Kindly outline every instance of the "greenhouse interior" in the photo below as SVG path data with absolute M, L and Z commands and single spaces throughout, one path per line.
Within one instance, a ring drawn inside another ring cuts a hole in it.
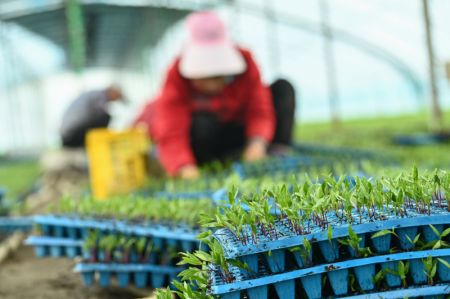
M 450 298 L 450 1 L 442 0 L 126 0 L 0 0 L 0 298 L 5 299 L 144 299 L 189 299 Z

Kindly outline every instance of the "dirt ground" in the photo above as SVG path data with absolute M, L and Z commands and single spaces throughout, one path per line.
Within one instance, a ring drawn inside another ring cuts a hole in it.
M 25 246 L 21 246 L 0 264 L 0 299 L 133 299 L 140 298 L 155 299 L 150 289 L 123 288 L 115 287 L 103 288 L 99 286 L 85 287 L 82 282 L 81 275 L 73 272 L 75 262 L 67 258 L 56 259 L 52 258 L 36 258 L 32 248 Z M 46 213 L 52 204 L 56 204 L 63 195 L 70 195 L 76 197 L 84 192 L 87 187 L 88 178 L 85 171 L 69 168 L 62 171 L 47 172 L 39 179 L 40 189 L 27 197 L 27 214 L 33 214 Z M 2 236 L 0 234 L 0 243 Z
M 98 286 L 87 288 L 83 286 L 80 275 L 73 272 L 74 262 L 68 259 L 36 258 L 32 249 L 28 247 L 22 246 L 9 257 L 9 258 L 0 265 L 0 298 L 4 299 L 114 299 L 143 298 L 151 295 L 151 290 L 129 288 L 123 289 L 116 287 L 111 287 L 107 289 L 103 289 Z
M 7 238 L 7 234 L 5 234 L 1 232 L 0 233 L 0 243 Z

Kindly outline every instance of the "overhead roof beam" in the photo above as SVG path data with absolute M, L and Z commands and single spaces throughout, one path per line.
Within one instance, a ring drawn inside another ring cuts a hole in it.
M 28 15 L 33 14 L 60 9 L 64 7 L 64 1 L 62 0 L 33 1 L 16 0 L 10 1 L 0 1 L 0 19 L 5 20 L 17 18 Z
M 80 5 L 90 5 L 95 4 L 116 6 L 139 7 L 161 7 L 173 9 L 192 10 L 196 10 L 210 8 L 221 3 L 225 3 L 230 0 L 125 0 L 79 0 Z M 10 0 L 8 1 L 0 1 L 0 19 L 6 20 L 41 12 L 54 10 L 63 8 L 66 1 L 62 0 L 31 1 L 23 0 Z

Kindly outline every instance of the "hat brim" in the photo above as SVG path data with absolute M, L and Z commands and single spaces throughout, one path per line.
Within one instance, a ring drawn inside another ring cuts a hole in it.
M 180 63 L 179 69 L 182 76 L 189 79 L 198 79 L 219 76 L 237 75 L 243 73 L 246 69 L 246 64 L 244 59 L 236 47 L 232 44 L 227 42 L 228 43 L 224 43 L 209 45 L 188 45 L 183 52 Z

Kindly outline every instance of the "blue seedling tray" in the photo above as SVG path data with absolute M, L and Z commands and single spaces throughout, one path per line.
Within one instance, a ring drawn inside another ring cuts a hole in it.
M 341 299 L 387 299 L 410 298 L 414 298 L 421 297 L 429 299 L 442 299 L 446 298 L 445 294 L 446 295 L 450 294 L 450 284 L 443 284 L 445 285 L 426 286 L 405 288 L 395 290 L 375 293 L 344 297 L 341 297 Z
M 98 230 L 102 233 L 119 233 L 126 234 L 137 237 L 146 237 L 152 241 L 155 250 L 159 250 L 169 246 L 173 247 L 178 251 L 192 251 L 199 246 L 199 242 L 196 238 L 199 232 L 198 230 L 193 230 L 183 226 L 175 227 L 164 225 L 159 225 L 131 224 L 124 221 L 104 220 L 87 219 L 76 217 L 48 215 L 39 215 L 34 217 L 35 223 L 40 226 L 44 236 L 77 240 L 85 240 L 88 235 L 90 230 Z
M 26 217 L 0 217 L 0 231 L 2 232 L 23 231 L 27 231 L 31 230 L 33 221 L 32 222 L 32 218 Z
M 335 163 L 330 160 L 311 157 L 301 156 L 285 156 L 281 157 L 273 158 L 266 161 L 262 161 L 247 163 L 235 162 L 232 166 L 234 171 L 242 178 L 246 178 L 276 173 L 284 173 L 304 171 L 313 168 L 322 167 L 327 165 L 331 166 Z
M 83 239 L 87 236 L 89 230 L 98 230 L 107 233 L 118 233 L 149 237 L 156 239 L 165 239 L 177 241 L 197 242 L 196 237 L 200 232 L 199 230 L 189 228 L 189 227 L 180 225 L 176 227 L 160 224 L 152 224 L 148 223 L 136 224 L 124 221 L 116 220 L 102 220 L 82 218 L 78 217 L 47 215 L 39 215 L 34 217 L 34 222 L 40 226 L 44 235 L 58 237 L 62 238 Z
M 83 240 L 78 240 L 68 239 L 43 236 L 30 236 L 25 240 L 24 244 L 34 247 L 35 253 L 37 257 L 51 257 L 55 258 L 64 257 L 74 258 L 78 256 L 83 256 L 84 259 L 88 260 L 92 260 L 92 253 L 83 249 Z M 130 251 L 130 262 L 137 262 L 137 256 L 134 251 L 132 254 Z M 97 254 L 99 259 L 104 256 L 104 252 L 99 251 Z
M 330 157 L 338 159 L 347 158 L 354 160 L 379 160 L 388 162 L 392 162 L 394 160 L 392 158 L 380 153 L 374 151 L 368 150 L 351 148 L 326 146 L 313 144 L 301 144 L 297 143 L 297 144 L 292 145 L 292 149 L 296 152 L 303 154 L 314 156 L 319 155 Z
M 163 266 L 147 264 L 119 264 L 113 263 L 109 264 L 99 263 L 78 263 L 73 271 L 81 273 L 83 282 L 86 286 L 93 286 L 95 279 L 95 273 L 99 273 L 99 283 L 101 287 L 109 287 L 111 284 L 111 279 L 115 274 L 119 287 L 126 287 L 132 283 L 139 288 L 144 288 L 148 287 L 159 288 L 167 286 L 184 268 Z
M 127 252 L 124 252 L 124 249 L 119 246 L 109 252 L 109 257 L 107 257 L 107 251 L 104 250 L 97 247 L 94 249 L 87 250 L 83 248 L 82 254 L 85 261 L 92 263 L 120 263 L 118 264 L 127 263 L 145 263 L 163 265 L 175 265 L 179 260 L 178 255 L 171 255 L 168 247 L 163 247 L 156 249 L 152 250 L 146 257 L 141 257 L 135 249 L 131 249 Z M 182 250 L 176 247 L 172 253 L 177 253 Z M 193 249 L 189 250 L 193 252 Z
M 326 275 L 330 283 L 333 296 L 343 296 L 350 295 L 348 283 L 349 279 L 349 273 L 354 273 L 357 283 L 364 292 L 376 292 L 375 286 L 372 280 L 376 269 L 387 267 L 396 270 L 399 261 L 412 261 L 425 259 L 429 256 L 436 258 L 450 258 L 450 249 L 438 249 L 436 250 L 431 250 L 391 254 L 351 260 L 311 267 L 273 275 L 265 275 L 257 277 L 247 276 L 247 272 L 241 270 L 235 267 L 231 268 L 236 281 L 231 283 L 224 283 L 221 279 L 219 275 L 210 273 L 212 284 L 210 293 L 220 298 L 235 299 L 239 299 L 242 293 L 246 294 L 249 299 L 263 299 L 268 298 L 268 287 L 273 286 L 279 297 L 285 299 L 296 298 L 299 284 L 309 299 L 322 298 L 322 282 L 325 275 Z M 401 287 L 401 281 L 396 275 L 389 276 L 388 274 L 384 279 L 386 284 L 391 288 Z M 416 284 L 421 284 L 424 282 L 418 278 L 416 273 L 410 271 L 408 274 L 409 278 Z M 450 281 L 447 276 L 438 273 L 435 279 L 442 283 L 449 283 Z M 450 269 L 441 267 L 446 274 L 450 273 Z M 218 271 L 217 267 L 211 272 Z
M 428 133 L 423 134 L 407 135 L 400 135 L 394 136 L 393 141 L 394 144 L 406 146 L 417 146 L 432 145 L 446 143 L 450 142 L 450 134 Z
M 258 244 L 242 244 L 233 233 L 226 229 L 220 229 L 215 232 L 214 236 L 222 246 L 226 259 L 233 259 L 237 258 L 249 264 L 252 271 L 258 271 L 259 262 L 266 261 L 273 273 L 283 272 L 285 267 L 285 256 L 291 248 L 298 247 L 302 248 L 304 238 L 308 239 L 313 245 L 313 258 L 320 263 L 329 262 L 352 257 L 352 248 L 348 247 L 346 251 L 339 251 L 344 245 L 338 244 L 337 239 L 348 237 L 348 224 L 333 227 L 332 239 L 328 241 L 328 232 L 317 227 L 312 229 L 312 233 L 303 235 L 296 235 L 284 222 L 278 222 L 276 226 L 279 236 L 275 241 L 259 234 Z M 431 233 L 435 236 L 434 232 L 430 231 L 429 223 L 441 231 L 450 225 L 450 213 L 444 211 L 443 214 L 412 216 L 408 218 L 394 218 L 383 221 L 371 222 L 351 225 L 353 230 L 364 241 L 366 246 L 371 247 L 375 253 L 382 254 L 388 252 L 393 244 L 392 240 L 397 237 L 388 234 L 374 239 L 370 238 L 375 232 L 394 229 L 399 238 L 400 250 L 412 250 L 410 243 L 405 241 L 408 235 L 411 240 L 420 232 L 425 240 L 432 239 Z M 305 267 L 301 261 L 300 251 L 292 252 L 299 268 Z M 349 256 L 345 256 L 345 252 L 349 252 Z M 279 265 L 275 268 L 270 265 Z M 274 252 L 278 254 L 268 254 Z
M 83 241 L 70 239 L 58 238 L 42 236 L 30 236 L 24 242 L 26 245 L 33 246 L 37 257 L 48 257 L 48 256 L 56 258 L 63 257 L 75 258 L 77 256 L 81 256 L 82 250 Z
M 215 192 L 216 191 L 208 190 L 204 190 L 206 191 L 202 191 L 180 192 L 173 192 L 163 191 L 155 192 L 154 195 L 155 197 L 165 199 L 171 200 L 176 199 L 205 199 L 212 198 L 212 197 Z

